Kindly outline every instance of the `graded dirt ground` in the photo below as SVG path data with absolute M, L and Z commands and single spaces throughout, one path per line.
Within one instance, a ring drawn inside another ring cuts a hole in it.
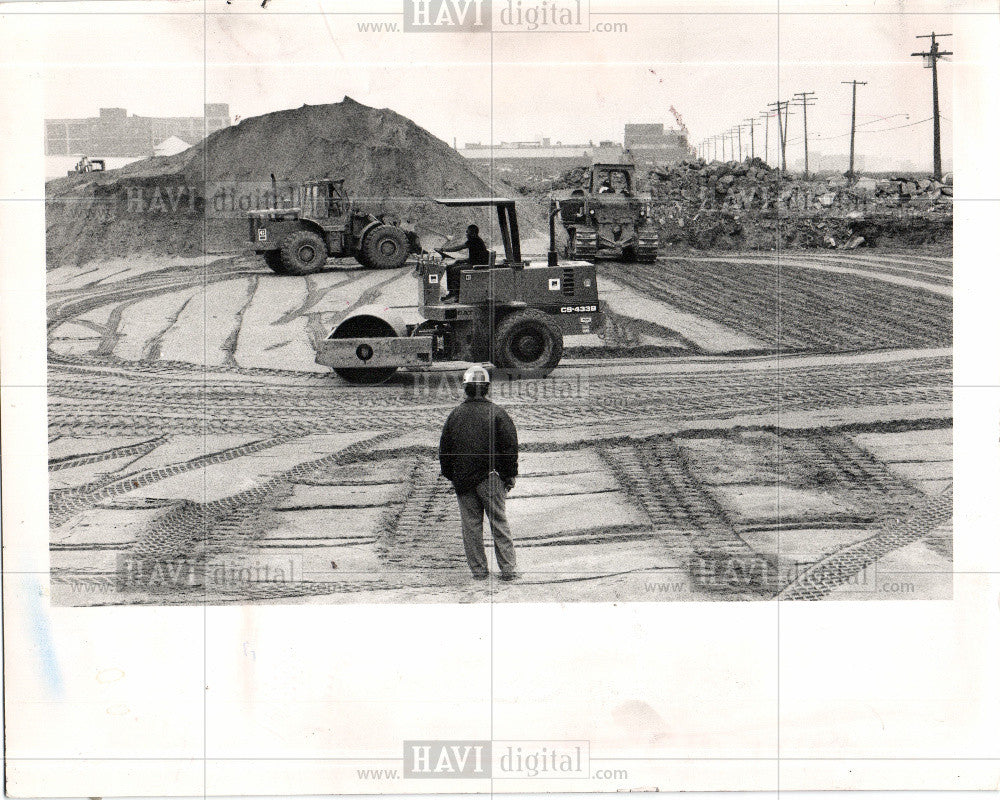
M 463 558 L 454 493 L 438 474 L 435 448 L 443 419 L 460 397 L 460 365 L 398 376 L 382 387 L 350 387 L 312 361 L 316 343 L 350 308 L 375 302 L 415 320 L 409 271 L 371 272 L 343 264 L 306 278 L 276 277 L 251 258 L 232 257 L 99 263 L 49 271 L 49 388 L 51 556 L 54 601 L 63 604 L 247 602 L 500 602 L 530 600 L 869 599 L 950 597 L 951 372 L 950 261 L 913 254 L 869 258 L 833 253 L 749 258 L 742 268 L 724 253 L 703 259 L 664 259 L 648 270 L 631 265 L 601 266 L 615 323 L 609 336 L 567 341 L 567 358 L 547 380 L 498 383 L 493 392 L 518 424 L 522 442 L 521 479 L 508 500 L 523 577 L 513 584 L 473 584 Z M 707 277 L 701 295 L 690 284 L 697 268 Z M 766 292 L 774 279 L 783 289 L 774 300 Z M 663 352 L 648 354 L 653 338 Z

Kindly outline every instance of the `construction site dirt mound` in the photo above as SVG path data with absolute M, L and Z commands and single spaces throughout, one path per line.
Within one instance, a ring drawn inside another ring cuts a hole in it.
M 953 187 L 948 183 L 910 176 L 881 178 L 863 177 L 852 181 L 841 175 L 806 179 L 790 176 L 756 158 L 738 162 L 710 162 L 691 160 L 650 172 L 653 214 L 664 245 L 685 245 L 697 249 L 775 249 L 779 247 L 824 248 L 951 246 Z
M 135 254 L 193 255 L 239 250 L 247 243 L 246 211 L 274 204 L 270 175 L 276 176 L 279 200 L 291 200 L 300 181 L 327 177 L 345 179 L 345 188 L 369 211 L 412 226 L 419 234 L 451 235 L 462 231 L 468 222 L 476 222 L 486 231 L 492 220 L 487 209 L 448 209 L 429 201 L 433 197 L 516 195 L 508 186 L 495 182 L 493 187 L 469 168 L 466 161 L 448 145 L 407 118 L 391 110 L 371 108 L 346 97 L 342 102 L 275 112 L 251 118 L 212 134 L 202 142 L 174 156 L 148 158 L 115 170 L 67 176 L 49 182 L 46 187 L 47 258 L 50 266 Z M 527 234 L 544 227 L 540 212 L 534 206 L 521 212 Z
M 652 217 L 663 247 L 699 250 L 774 250 L 780 248 L 821 248 L 854 249 L 860 247 L 918 247 L 949 252 L 952 243 L 953 187 L 949 179 L 938 181 L 919 175 L 864 177 L 851 181 L 842 175 L 812 177 L 806 180 L 771 167 L 758 157 L 738 162 L 690 160 L 650 171 L 639 179 L 639 193 L 650 198 Z M 516 185 L 535 197 L 558 195 L 567 189 L 584 188 L 587 167 L 577 166 L 556 177 L 518 175 Z

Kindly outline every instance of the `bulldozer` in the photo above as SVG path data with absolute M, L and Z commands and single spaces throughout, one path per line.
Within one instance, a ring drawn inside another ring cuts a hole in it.
M 67 176 L 72 176 L 92 172 L 103 172 L 106 168 L 106 163 L 104 159 L 92 159 L 84 154 L 76 164 L 73 170 L 67 172 Z
M 419 370 L 441 361 L 492 362 L 494 367 L 516 376 L 546 376 L 562 358 L 564 334 L 599 333 L 604 323 L 603 304 L 598 295 L 596 265 L 586 261 L 559 261 L 555 239 L 555 221 L 559 203 L 552 201 L 549 211 L 549 250 L 546 264 L 537 266 L 522 257 L 515 201 L 501 198 L 444 198 L 435 201 L 447 207 L 495 207 L 504 254 L 500 262 L 492 251 L 489 265 L 463 270 L 456 302 L 442 300 L 442 285 L 446 267 L 442 256 L 420 256 L 416 261 L 417 306 L 422 322 L 409 324 L 380 306 L 359 307 L 337 324 L 318 346 L 315 362 L 332 368 L 342 379 L 355 384 L 385 383 L 400 367 Z
M 593 260 L 598 259 L 651 263 L 656 259 L 659 240 L 653 224 L 651 198 L 636 195 L 635 163 L 594 163 L 586 174 L 584 187 L 574 190 L 572 194 L 560 202 L 560 218 L 568 237 L 566 251 L 567 257 Z
M 272 185 L 276 207 L 250 211 L 248 216 L 250 249 L 264 258 L 267 265 L 276 273 L 290 275 L 305 275 L 321 270 L 329 257 L 354 257 L 363 267 L 375 269 L 394 269 L 403 265 L 413 248 L 415 238 L 399 227 L 385 223 L 382 218 L 361 210 L 344 189 L 344 179 L 324 179 L 305 182 L 299 188 L 300 203 L 298 207 L 278 208 L 276 182 L 272 174 Z

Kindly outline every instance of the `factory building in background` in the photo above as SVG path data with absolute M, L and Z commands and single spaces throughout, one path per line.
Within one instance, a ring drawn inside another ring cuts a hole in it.
M 668 129 L 661 123 L 625 123 L 623 147 L 631 153 L 637 164 L 648 167 L 663 166 L 676 163 L 693 155 L 684 131 Z
M 670 165 L 692 156 L 693 152 L 689 145 L 686 130 L 666 129 L 663 123 L 627 123 L 624 127 L 624 142 L 603 141 L 574 144 L 566 144 L 543 137 L 528 141 L 502 142 L 498 144 L 467 143 L 457 151 L 471 160 L 492 160 L 498 164 L 523 168 L 535 167 L 541 164 L 552 170 L 563 169 L 603 162 L 616 162 L 623 158 L 631 157 L 641 167 L 645 169 Z
M 189 145 L 193 145 L 212 133 L 231 124 L 228 103 L 205 104 L 203 117 L 148 117 L 128 114 L 125 108 L 100 108 L 98 117 L 82 118 L 45 119 L 45 155 L 50 156 L 84 154 L 95 157 L 124 157 L 139 158 L 152 155 L 156 147 L 173 136 Z

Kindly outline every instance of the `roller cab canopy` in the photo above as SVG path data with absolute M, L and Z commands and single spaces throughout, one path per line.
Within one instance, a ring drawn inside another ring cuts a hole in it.
M 450 207 L 479 207 L 496 206 L 497 212 L 498 224 L 503 243 L 506 262 L 511 265 L 523 264 L 521 252 L 519 231 L 514 200 L 507 198 L 486 197 L 474 198 L 435 198 L 437 203 Z

